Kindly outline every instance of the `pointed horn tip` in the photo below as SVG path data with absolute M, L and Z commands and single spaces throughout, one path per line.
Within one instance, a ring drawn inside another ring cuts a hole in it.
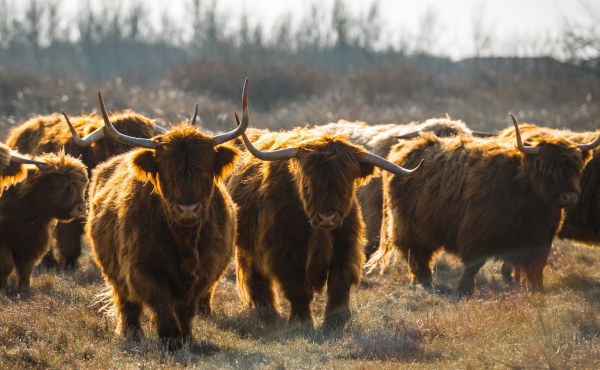
M 234 114 L 236 121 L 238 127 L 241 123 L 237 112 L 234 112 Z
M 246 78 L 244 85 L 243 91 L 242 102 L 242 108 L 245 109 L 247 108 L 248 104 L 248 89 L 247 91 L 248 83 L 248 78 Z
M 421 171 L 424 163 L 424 159 L 421 159 L 421 160 L 417 167 L 412 170 L 412 174 L 414 175 Z

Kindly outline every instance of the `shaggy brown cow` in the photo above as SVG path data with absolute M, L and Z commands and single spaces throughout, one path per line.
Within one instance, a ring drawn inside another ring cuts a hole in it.
M 323 130 L 311 130 L 299 128 L 288 132 L 273 132 L 253 130 L 249 133 L 254 145 L 244 133 L 242 139 L 249 150 L 242 155 L 243 160 L 228 180 L 227 187 L 238 206 L 238 225 L 236 259 L 238 291 L 243 301 L 266 313 L 276 315 L 275 281 L 291 304 L 288 324 L 296 319 L 314 324 L 311 308 L 314 293 L 321 291 L 327 283 L 327 302 L 323 327 L 343 326 L 351 315 L 349 296 L 351 287 L 359 283 L 363 262 L 364 226 L 355 193 L 358 184 L 365 183 L 373 174 L 376 166 L 403 176 L 416 174 L 421 167 L 408 171 L 366 151 L 348 141 L 346 136 L 330 135 Z
M 404 125 L 392 124 L 376 125 L 370 126 L 363 122 L 350 122 L 342 120 L 336 123 L 330 123 L 320 127 L 333 134 L 348 135 L 351 141 L 355 144 L 364 146 L 369 151 L 386 159 L 392 146 L 398 143 L 398 138 L 408 139 L 416 137 L 420 133 L 431 132 L 440 137 L 465 136 L 475 136 L 486 137 L 492 134 L 470 130 L 463 121 L 446 118 L 434 118 L 421 123 L 414 122 Z M 368 259 L 374 251 L 379 247 L 382 216 L 383 199 L 381 178 L 376 177 L 356 192 L 366 227 L 366 234 L 367 242 L 365 246 L 365 251 Z
M 593 245 L 600 245 L 600 239 L 600 147 L 593 150 L 593 156 L 584 169 L 580 179 L 581 193 L 576 203 L 565 209 L 566 216 L 561 229 L 557 236 L 564 239 L 570 239 Z M 528 143 L 531 139 L 540 139 L 544 137 L 560 137 L 576 143 L 583 143 L 592 141 L 600 132 L 575 132 L 568 130 L 560 130 L 541 127 L 529 124 L 521 124 L 520 129 L 524 142 Z M 502 268 L 503 279 L 510 284 L 512 280 L 512 265 L 505 262 Z M 499 133 L 499 140 L 514 140 L 514 130 L 504 130 Z M 515 271 L 516 277 L 521 278 L 519 271 Z
M 74 128 L 70 130 L 67 124 L 66 117 L 63 112 L 64 116 L 57 114 L 33 118 L 11 130 L 7 140 L 7 145 L 20 152 L 32 155 L 39 155 L 43 153 L 56 153 L 64 149 L 66 153 L 74 157 L 79 157 L 88 168 L 90 175 L 92 169 L 102 162 L 113 156 L 129 151 L 132 147 L 118 142 L 107 135 L 102 118 L 96 115 L 73 117 L 72 121 Z M 81 253 L 81 235 L 83 231 L 83 220 L 79 219 L 69 223 L 58 224 L 55 230 L 56 243 L 51 252 L 46 255 L 43 262 L 45 266 L 50 267 L 58 264 L 67 268 L 74 268 Z M 149 138 L 166 130 L 158 126 L 154 125 L 153 121 L 139 114 L 129 111 L 124 112 L 110 117 L 118 131 L 131 136 Z M 85 136 L 82 140 L 79 135 Z
M 27 177 L 21 182 L 8 188 L 0 198 L 0 285 L 6 285 L 8 275 L 15 269 L 18 285 L 26 287 L 30 286 L 30 277 L 34 267 L 44 253 L 48 250 L 52 232 L 57 220 L 65 222 L 85 214 L 86 210 L 85 197 L 85 192 L 88 182 L 87 170 L 82 162 L 62 153 L 55 154 L 46 154 L 37 158 L 37 168 L 28 169 Z
M 181 346 L 184 341 L 191 338 L 191 323 L 199 305 L 210 314 L 213 290 L 232 258 L 235 235 L 235 207 L 221 181 L 232 169 L 240 151 L 224 143 L 237 137 L 247 128 L 248 110 L 244 109 L 244 124 L 231 132 L 212 137 L 185 123 L 151 139 L 140 139 L 121 134 L 112 127 L 99 94 L 101 108 L 109 134 L 118 141 L 140 148 L 112 158 L 95 169 L 89 191 L 90 207 L 86 228 L 96 262 L 101 268 L 119 315 L 119 330 L 121 334 L 142 333 L 140 318 L 145 305 L 152 313 L 152 320 L 160 338 L 169 343 L 170 348 Z M 247 100 L 246 84 L 243 97 Z
M 26 170 L 23 164 L 35 164 L 43 166 L 42 162 L 37 162 L 21 156 L 13 152 L 10 148 L 5 145 L 0 143 L 0 196 L 6 187 L 15 184 L 23 180 L 27 174 Z
M 430 283 L 432 279 L 431 264 L 434 253 L 441 248 L 458 256 L 466 266 L 458 282 L 458 291 L 469 295 L 473 293 L 476 274 L 488 258 L 495 256 L 508 259 L 525 271 L 527 288 L 543 291 L 543 270 L 553 237 L 560 227 L 563 217 L 563 208 L 575 203 L 580 192 L 579 183 L 580 175 L 592 149 L 600 143 L 600 136 L 590 145 L 576 145 L 559 137 L 530 140 L 531 147 L 522 145 L 515 119 L 517 147 L 500 142 L 463 137 L 440 139 L 429 133 L 416 140 L 401 142 L 392 148 L 389 159 L 397 164 L 411 165 L 423 156 L 430 163 L 419 177 L 410 179 L 387 174 L 383 175 L 384 197 L 384 217 L 380 247 L 368 263 L 372 268 L 378 263 L 385 265 L 388 254 L 396 247 L 408 262 L 413 283 Z

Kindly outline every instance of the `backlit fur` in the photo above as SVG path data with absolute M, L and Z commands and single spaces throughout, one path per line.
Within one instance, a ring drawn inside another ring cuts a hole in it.
M 118 142 L 112 138 L 104 128 L 104 122 L 101 116 L 93 114 L 85 116 L 75 116 L 69 118 L 80 136 L 84 137 L 98 129 L 102 129 L 106 132 L 104 138 L 87 147 L 80 147 L 72 140 L 72 135 L 62 114 L 56 114 L 35 117 L 12 129 L 7 140 L 7 145 L 24 153 L 32 155 L 39 155 L 43 153 L 56 153 L 64 149 L 66 153 L 76 158 L 80 156 L 90 172 L 100 163 L 113 156 L 129 151 L 133 147 Z M 44 259 L 44 263 L 48 266 L 56 264 L 70 268 L 74 268 L 81 253 L 81 235 L 83 231 L 83 221 L 79 219 L 70 223 L 58 224 L 55 232 L 56 242 L 53 246 L 52 251 Z M 149 138 L 155 136 L 153 120 L 131 111 L 124 111 L 110 117 L 112 123 L 119 132 L 133 137 Z
M 142 333 L 140 317 L 145 306 L 152 312 L 152 320 L 160 338 L 176 347 L 192 337 L 191 324 L 199 306 L 203 313 L 210 313 L 212 296 L 216 285 L 231 260 L 234 245 L 236 216 L 235 206 L 220 180 L 231 171 L 240 151 L 228 145 L 215 146 L 212 138 L 189 126 L 183 124 L 153 139 L 158 145 L 156 149 L 136 149 L 113 158 L 95 168 L 89 191 L 90 207 L 86 227 L 95 259 L 112 291 L 112 297 L 119 314 L 118 330 L 121 334 Z M 174 203 L 186 204 L 200 202 L 203 206 L 200 220 L 189 224 L 181 224 L 174 220 L 168 209 Z
M 52 232 L 57 221 L 67 222 L 73 219 L 71 212 L 77 206 L 85 202 L 85 192 L 88 182 L 87 169 L 82 162 L 62 152 L 56 154 L 46 154 L 34 159 L 48 164 L 42 169 L 33 166 L 29 167 L 27 177 L 21 182 L 8 188 L 0 199 L 0 284 L 5 285 L 9 274 L 15 269 L 18 285 L 29 287 L 32 270 L 44 253 L 48 250 Z
M 241 298 L 253 307 L 276 313 L 275 282 L 280 286 L 285 297 L 291 302 L 290 322 L 294 320 L 314 322 L 310 306 L 315 292 L 319 292 L 327 285 L 327 302 L 324 326 L 343 324 L 351 317 L 349 295 L 351 287 L 359 283 L 364 256 L 362 249 L 364 241 L 364 226 L 355 194 L 357 186 L 369 180 L 374 171 L 374 165 L 360 161 L 358 156 L 366 150 L 349 142 L 345 136 L 328 134 L 323 130 L 311 130 L 299 128 L 288 132 L 272 132 L 248 129 L 248 137 L 258 149 L 268 151 L 286 148 L 299 148 L 299 154 L 295 159 L 264 162 L 245 152 L 240 163 L 226 185 L 238 207 L 239 220 L 236 252 L 238 289 Z M 311 226 L 311 218 L 317 212 L 338 212 L 343 219 L 341 226 L 328 230 Z
M 21 164 L 11 161 L 11 152 L 10 148 L 0 142 L 0 195 L 9 186 L 17 183 L 21 181 L 25 178 L 27 173 L 25 167 Z
M 392 146 L 398 143 L 398 139 L 393 136 L 400 135 L 416 131 L 425 132 L 433 132 L 437 137 L 471 136 L 472 132 L 463 121 L 444 118 L 434 118 L 421 122 L 412 122 L 404 125 L 394 124 L 369 125 L 361 121 L 351 122 L 341 120 L 336 123 L 330 123 L 320 127 L 332 134 L 348 135 L 349 139 L 355 144 L 363 146 L 371 152 L 384 158 L 387 157 Z M 368 258 L 379 246 L 382 217 L 383 198 L 381 178 L 377 177 L 359 189 L 357 193 L 358 200 L 362 210 L 362 214 L 366 227 L 367 242 L 365 249 Z
M 389 254 L 395 247 L 408 262 L 413 283 L 430 283 L 432 278 L 431 266 L 433 254 L 441 248 L 458 256 L 466 267 L 458 282 L 459 292 L 472 294 L 474 287 L 474 276 L 489 257 L 500 257 L 512 261 L 524 271 L 527 286 L 534 290 L 543 290 L 543 270 L 553 237 L 559 230 L 563 217 L 563 210 L 554 206 L 561 192 L 579 192 L 579 178 L 590 153 L 581 151 L 572 143 L 563 139 L 550 137 L 530 141 L 530 145 L 542 148 L 538 155 L 524 154 L 518 151 L 514 142 L 510 144 L 496 141 L 464 137 L 440 139 L 429 133 L 420 138 L 401 142 L 393 146 L 388 159 L 405 167 L 416 166 L 423 157 L 427 164 L 417 176 L 408 179 L 388 174 L 383 174 L 384 216 L 380 247 L 368 263 L 372 267 L 378 263 L 385 264 Z

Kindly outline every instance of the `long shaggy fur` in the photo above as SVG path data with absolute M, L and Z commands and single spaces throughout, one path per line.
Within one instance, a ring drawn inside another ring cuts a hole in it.
M 22 286 L 29 286 L 31 272 L 43 254 L 48 250 L 52 232 L 57 220 L 67 222 L 73 219 L 71 215 L 73 209 L 85 203 L 85 192 L 88 182 L 87 170 L 84 163 L 62 152 L 56 154 L 46 154 L 35 159 L 48 164 L 42 169 L 32 167 L 28 169 L 27 177 L 21 182 L 8 188 L 0 199 L 0 285 L 5 284 L 9 274 L 15 269 L 18 284 Z
M 105 132 L 105 137 L 88 147 L 80 147 L 72 140 L 72 135 L 64 118 L 61 114 L 51 114 L 53 115 L 35 117 L 12 129 L 7 139 L 7 145 L 12 148 L 31 155 L 39 155 L 43 153 L 56 153 L 62 150 L 74 157 L 80 157 L 90 172 L 100 163 L 113 156 L 129 151 L 132 147 L 118 142 Z M 83 231 L 83 221 L 79 219 L 69 223 L 59 224 L 55 230 L 56 242 L 53 246 L 52 250 L 44 259 L 44 263 L 48 266 L 56 264 L 70 268 L 74 268 L 81 253 L 81 235 Z M 112 123 L 118 131 L 127 135 L 136 137 L 149 138 L 155 136 L 153 120 L 131 111 L 125 111 L 110 117 Z M 98 129 L 104 130 L 104 123 L 102 117 L 92 114 L 85 116 L 71 117 L 70 120 L 82 138 Z
M 159 337 L 166 341 L 173 339 L 172 345 L 180 345 L 192 335 L 191 322 L 199 307 L 202 313 L 210 313 L 212 296 L 216 285 L 231 260 L 235 236 L 236 208 L 220 180 L 231 170 L 240 151 L 228 145 L 215 146 L 211 138 L 185 124 L 153 139 L 158 145 L 156 149 L 138 149 L 112 158 L 95 169 L 89 191 L 90 207 L 86 227 L 95 259 L 113 293 L 113 301 L 119 316 L 119 330 L 121 334 L 141 333 L 140 317 L 144 306 L 151 311 Z M 193 204 L 200 203 L 201 217 L 193 223 L 181 224 L 174 219 L 170 211 L 173 204 Z
M 441 248 L 460 257 L 466 267 L 457 285 L 461 293 L 472 294 L 474 286 L 474 276 L 489 257 L 502 257 L 519 266 L 525 273 L 528 287 L 535 290 L 543 290 L 542 271 L 554 236 L 559 230 L 563 217 L 563 211 L 555 205 L 562 192 L 579 192 L 579 179 L 585 164 L 591 155 L 576 148 L 574 144 L 561 138 L 548 137 L 530 141 L 530 145 L 542 148 L 538 155 L 522 154 L 514 144 L 465 137 L 440 139 L 429 133 L 416 140 L 401 142 L 393 147 L 388 158 L 399 165 L 412 167 L 425 157 L 427 164 L 418 176 L 409 179 L 387 174 L 383 174 L 384 204 L 384 216 L 380 248 L 368 263 L 372 267 L 379 263 L 385 264 L 386 258 L 395 247 L 409 264 L 413 283 L 429 283 L 432 278 L 430 266 L 434 253 Z
M 392 146 L 398 143 L 398 139 L 393 136 L 400 135 L 416 131 L 433 133 L 439 137 L 463 136 L 468 137 L 472 136 L 472 132 L 463 121 L 446 118 L 434 118 L 421 122 L 412 122 L 404 125 L 394 124 L 369 125 L 361 121 L 351 122 L 343 120 L 318 127 L 332 134 L 347 135 L 354 144 L 363 146 L 369 151 L 384 158 L 387 157 Z M 382 218 L 383 196 L 381 178 L 377 177 L 358 190 L 357 195 L 366 227 L 367 244 L 364 248 L 368 258 L 379 247 Z
M 345 136 L 327 134 L 324 130 L 295 129 L 291 131 L 274 133 L 258 130 L 247 130 L 249 138 L 261 150 L 274 150 L 291 147 L 301 149 L 299 154 L 295 159 L 264 162 L 246 152 L 227 184 L 232 197 L 237 204 L 239 217 L 236 258 L 239 294 L 243 301 L 254 307 L 276 313 L 277 298 L 274 289 L 274 281 L 280 286 L 286 299 L 291 303 L 290 322 L 296 319 L 312 322 L 313 318 L 310 306 L 315 292 L 320 292 L 326 284 L 328 297 L 324 325 L 343 325 L 350 317 L 349 290 L 359 282 L 364 256 L 362 249 L 364 241 L 364 227 L 355 193 L 357 186 L 369 180 L 375 171 L 372 164 L 360 162 L 359 155 L 366 150 L 349 142 Z M 339 227 L 327 231 L 311 225 L 311 221 L 318 212 L 325 214 L 338 211 L 343 221 Z
M 593 152 L 593 156 L 584 169 L 580 179 L 581 193 L 577 202 L 572 206 L 565 208 L 566 216 L 561 229 L 558 234 L 559 238 L 570 239 L 593 245 L 600 245 L 600 148 L 595 148 Z M 560 137 L 578 144 L 588 143 L 593 141 L 600 133 L 599 131 L 593 132 L 575 132 L 568 130 L 560 130 L 541 127 L 530 124 L 520 124 L 521 134 L 525 143 L 529 143 L 533 139 L 539 139 L 545 137 Z M 502 268 L 503 278 L 508 282 L 512 282 L 513 266 L 509 263 L 505 262 Z M 499 133 L 498 140 L 503 140 L 507 142 L 514 141 L 514 130 L 505 129 Z M 520 271 L 516 270 L 514 273 L 517 280 L 521 279 Z

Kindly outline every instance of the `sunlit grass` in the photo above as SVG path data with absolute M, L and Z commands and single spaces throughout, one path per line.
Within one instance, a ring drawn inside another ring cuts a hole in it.
M 399 262 L 382 275 L 373 274 L 365 277 L 352 296 L 354 318 L 344 330 L 325 334 L 318 328 L 314 331 L 302 326 L 285 327 L 285 315 L 290 305 L 281 301 L 280 319 L 267 322 L 242 305 L 236 294 L 234 270 L 231 266 L 215 292 L 213 317 L 196 317 L 194 324 L 195 340 L 191 347 L 172 353 L 164 351 L 154 331 L 150 328 L 148 314 L 143 321 L 145 335 L 142 339 L 122 338 L 115 334 L 116 320 L 91 304 L 103 288 L 102 277 L 89 256 L 84 257 L 79 269 L 72 273 L 38 272 L 34 275 L 30 292 L 7 290 L 0 292 L 0 368 L 231 368 L 235 369 L 256 368 L 392 368 L 403 367 L 430 368 L 597 368 L 600 354 L 600 273 L 596 267 L 600 262 L 600 250 L 557 241 L 545 272 L 546 294 L 531 294 L 517 287 L 509 287 L 501 281 L 499 261 L 489 261 L 477 276 L 477 289 L 472 299 L 459 298 L 452 288 L 461 268 L 456 258 L 441 253 L 435 262 L 435 290 L 409 286 L 406 264 Z M 324 296 L 318 296 L 314 302 L 317 324 L 322 322 L 325 303 Z

